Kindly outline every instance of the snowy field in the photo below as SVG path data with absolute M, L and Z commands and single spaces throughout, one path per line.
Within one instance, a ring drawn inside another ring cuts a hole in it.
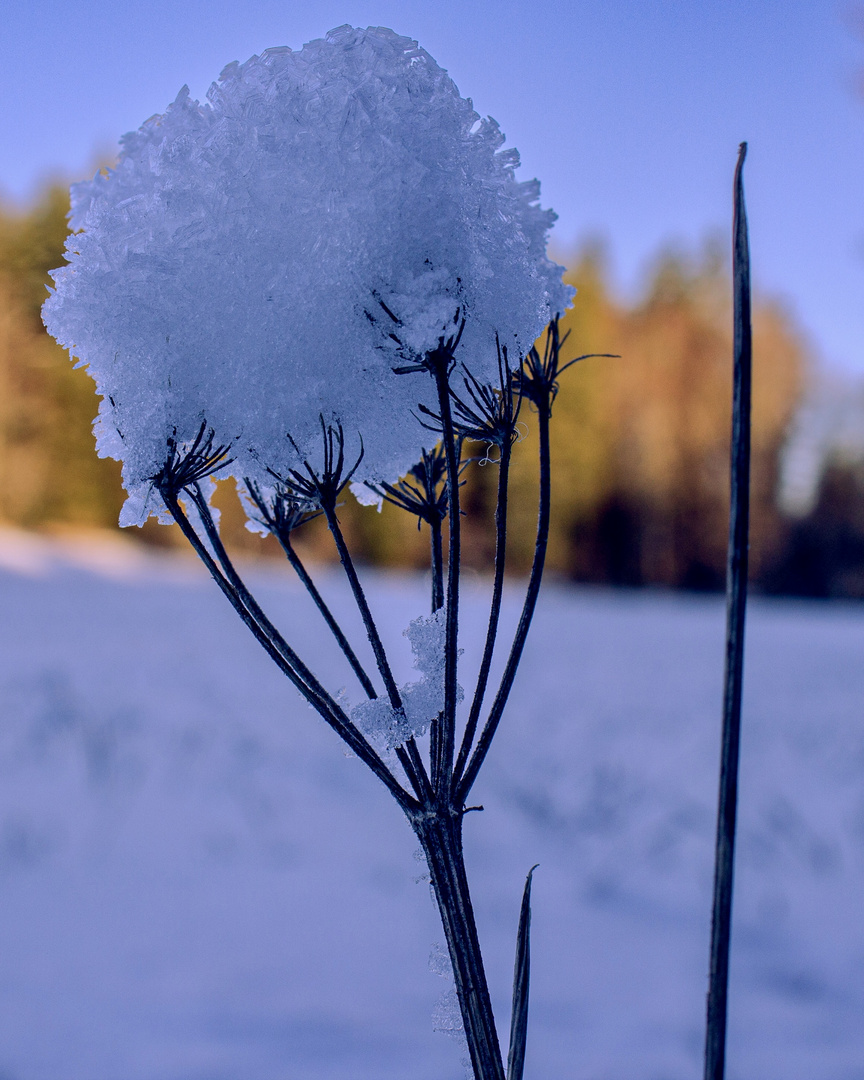
M 432 1014 L 447 986 L 428 963 L 441 936 L 411 833 L 383 788 L 294 694 L 200 570 L 184 559 L 29 540 L 7 533 L 0 554 L 0 1078 L 16 1080 L 460 1080 L 459 1045 L 433 1030 Z M 546 590 L 505 723 L 472 799 L 486 809 L 465 819 L 469 865 L 500 1030 L 506 1034 L 515 930 L 524 875 L 535 861 L 532 997 L 526 1080 L 683 1080 L 701 1076 L 724 611 L 720 599 L 551 588 Z M 753 603 L 749 622 L 728 1080 L 861 1080 L 864 1062 L 864 607 L 760 601 Z M 350 679 L 288 572 L 258 567 L 250 576 L 269 610 L 334 689 Z M 373 605 L 409 679 L 410 653 L 400 631 L 426 607 L 426 588 L 411 578 L 377 577 L 370 588 Z M 476 659 L 485 591 L 473 580 L 466 596 L 465 664 Z M 338 611 L 349 612 L 338 578 L 325 575 L 323 589 Z

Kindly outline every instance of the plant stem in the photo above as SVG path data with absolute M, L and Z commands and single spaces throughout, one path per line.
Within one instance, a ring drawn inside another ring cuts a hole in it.
M 448 803 L 455 745 L 455 718 L 458 682 L 458 623 L 459 581 L 461 557 L 461 529 L 459 495 L 459 456 L 452 416 L 449 386 L 449 353 L 442 351 L 434 368 L 434 373 L 442 426 L 442 436 L 446 453 L 449 532 L 445 644 L 444 707 L 440 723 L 440 734 L 436 740 L 438 753 L 432 763 L 433 787 Z
M 326 505 L 324 511 L 327 523 L 334 540 L 342 565 L 347 577 L 375 657 L 379 672 L 384 682 L 390 703 L 394 710 L 402 709 L 401 699 L 373 617 L 351 556 L 344 539 L 334 508 Z
M 448 811 L 417 812 L 408 815 L 426 857 L 433 889 L 441 917 L 449 954 L 475 1080 L 504 1080 L 504 1069 L 476 927 L 462 853 L 461 812 L 452 808 Z
M 551 398 L 548 392 L 538 404 L 540 453 L 540 473 L 538 519 L 534 558 L 523 608 L 499 688 L 476 747 L 464 774 L 454 785 L 454 802 L 459 806 L 463 805 L 487 754 L 508 699 L 525 644 L 539 593 L 548 542 L 550 515 L 551 481 L 549 427 L 551 412 Z
M 224 575 L 256 623 L 299 675 L 312 692 L 320 696 L 331 711 L 340 708 L 311 671 L 288 644 L 266 615 L 237 572 L 222 542 L 210 509 L 197 484 L 186 490 L 196 508 L 208 539 Z
M 386 688 L 391 707 L 397 712 L 403 709 L 401 698 L 361 583 L 343 535 L 333 506 L 328 503 L 323 506 L 325 517 L 366 629 L 367 635 L 373 650 L 378 668 Z M 412 737 L 404 746 L 396 748 L 396 753 L 417 796 L 422 799 L 428 796 L 431 790 L 429 778 L 415 741 Z
M 506 559 L 507 518 L 509 478 L 512 445 L 508 439 L 501 445 L 496 510 L 496 553 L 491 606 L 485 644 L 474 696 L 454 769 L 454 780 L 461 776 L 471 750 L 486 689 L 497 633 L 503 589 L 504 574 Z
M 438 517 L 434 516 L 430 523 L 431 565 L 431 577 L 432 593 L 431 608 L 433 613 L 444 606 L 443 563 L 442 522 Z
M 163 500 L 183 533 L 241 619 L 280 669 L 300 693 L 316 710 L 328 724 L 385 785 L 407 814 L 420 805 L 406 792 L 356 727 L 314 678 L 308 683 L 300 673 L 305 667 L 267 619 L 263 625 L 246 603 L 230 578 L 223 572 L 196 532 L 176 497 L 163 491 Z M 239 577 L 232 568 L 232 577 L 238 581 Z M 225 561 L 230 565 L 227 555 L 222 548 Z M 248 596 L 248 592 L 243 585 L 243 592 Z
M 443 564 L 442 521 L 436 516 L 430 521 L 431 537 L 431 579 L 432 593 L 431 604 L 433 614 L 444 606 Z M 429 735 L 429 747 L 431 782 L 433 789 L 438 791 L 441 756 L 441 731 L 443 712 L 439 712 L 431 721 Z
M 327 624 L 369 698 L 373 698 L 377 696 L 371 681 L 365 671 L 342 630 L 323 599 L 290 541 L 290 537 L 276 534 L 290 564 L 300 579 Z
M 748 564 L 752 342 L 749 251 L 742 174 L 747 145 L 741 143 L 734 181 L 733 269 L 734 279 L 734 359 L 729 542 L 727 560 L 727 618 L 721 763 L 718 808 L 704 1076 L 705 1080 L 723 1080 L 725 1073 L 726 1027 L 739 755 Z

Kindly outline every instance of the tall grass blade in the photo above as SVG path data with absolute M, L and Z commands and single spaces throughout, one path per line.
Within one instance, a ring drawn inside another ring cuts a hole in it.
M 707 1009 L 704 1080 L 724 1080 L 725 1064 L 728 981 L 739 755 L 745 619 L 748 567 L 752 340 L 749 249 L 742 172 L 748 144 L 740 144 L 734 182 L 733 265 L 734 314 L 734 356 L 730 515 L 727 567 L 727 620 L 720 780 L 716 843 L 709 986 Z
M 510 1036 L 507 1071 L 507 1080 L 522 1080 L 523 1075 L 527 1035 L 530 969 L 530 925 L 531 917 L 530 900 L 532 879 L 536 864 L 528 873 L 523 893 L 517 939 Z

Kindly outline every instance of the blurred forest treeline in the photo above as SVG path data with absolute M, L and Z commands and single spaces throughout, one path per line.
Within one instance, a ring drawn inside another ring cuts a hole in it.
M 570 335 L 565 357 L 592 352 L 621 354 L 619 359 L 585 359 L 563 376 L 553 424 L 553 522 L 549 553 L 550 567 L 570 580 L 626 586 L 657 585 L 696 590 L 722 589 L 725 571 L 731 360 L 729 275 L 724 253 L 708 245 L 698 257 L 660 256 L 642 300 L 628 305 L 617 301 L 609 288 L 602 248 L 587 248 L 573 261 L 567 279 L 579 289 L 576 304 L 561 322 Z M 123 498 L 117 463 L 96 458 L 90 427 L 98 405 L 90 378 L 46 335 L 39 316 L 50 269 L 62 265 L 68 203 L 66 188 L 54 185 L 25 211 L 0 210 L 0 521 L 29 529 L 114 528 Z M 762 591 L 795 595 L 864 597 L 864 464 L 851 458 L 828 460 L 810 512 L 794 518 L 780 508 L 779 489 L 782 453 L 807 386 L 811 366 L 793 322 L 780 306 L 757 301 L 754 312 L 754 379 L 752 580 Z M 350 540 L 366 562 L 404 568 L 424 565 L 428 540 L 408 517 L 388 505 L 379 514 L 347 498 L 340 513 Z M 525 436 L 514 451 L 510 544 L 512 570 L 524 572 L 531 560 L 536 501 L 535 432 L 528 406 L 523 409 Z M 489 463 L 468 469 L 464 491 L 466 560 L 480 571 L 491 565 L 496 465 Z M 237 499 L 227 483 L 217 495 L 229 544 L 247 553 L 276 554 L 276 545 L 246 532 Z M 315 521 L 298 532 L 298 548 L 315 559 L 334 559 L 324 528 Z M 139 538 L 158 544 L 183 543 L 176 530 L 150 522 Z

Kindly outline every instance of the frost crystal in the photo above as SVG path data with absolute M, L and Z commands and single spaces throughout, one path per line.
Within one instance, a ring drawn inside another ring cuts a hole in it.
M 366 448 L 357 481 L 393 481 L 415 463 L 428 436 L 410 413 L 421 399 L 429 403 L 432 381 L 423 375 L 395 375 L 392 367 L 435 346 L 458 312 L 467 320 L 458 357 L 481 378 L 495 377 L 495 333 L 517 353 L 529 346 L 552 315 L 568 306 L 571 293 L 544 249 L 554 213 L 540 209 L 538 182 L 516 182 L 517 151 L 502 150 L 503 136 L 493 119 L 480 119 L 449 77 L 417 43 L 383 28 L 342 27 L 296 51 L 278 47 L 226 68 L 201 105 L 183 88 L 169 109 L 124 138 L 118 166 L 74 187 L 68 265 L 54 272 L 56 288 L 43 309 L 48 330 L 89 370 L 103 399 L 95 428 L 99 453 L 124 461 L 124 482 L 130 497 L 122 521 L 138 524 L 161 505 L 149 482 L 165 461 L 166 439 L 189 444 L 204 421 L 218 444 L 230 444 L 233 461 L 219 475 L 248 476 L 261 484 L 299 464 L 286 432 L 313 463 L 320 454 L 319 416 L 342 423 L 349 446 Z
M 414 666 L 421 674 L 421 679 L 406 685 L 400 689 L 407 719 L 413 733 L 418 734 L 424 733 L 431 721 L 444 707 L 446 614 L 443 607 L 430 616 L 422 616 L 412 621 L 404 632 L 404 636 L 409 640 L 414 658 Z M 457 700 L 461 701 L 463 696 L 461 688 L 457 688 Z
M 414 666 L 421 674 L 420 680 L 398 687 L 403 706 L 402 712 L 395 711 L 384 698 L 378 698 L 360 703 L 351 710 L 351 718 L 375 745 L 388 750 L 403 744 L 410 738 L 424 735 L 431 722 L 444 707 L 444 695 L 446 616 L 442 607 L 430 616 L 422 616 L 412 621 L 404 632 L 410 643 L 414 657 Z M 461 701 L 464 695 L 461 687 L 457 687 L 457 700 Z
M 439 943 L 435 941 L 431 948 L 429 960 L 429 968 L 432 973 L 448 980 L 453 981 L 453 973 L 452 964 L 447 950 Z

